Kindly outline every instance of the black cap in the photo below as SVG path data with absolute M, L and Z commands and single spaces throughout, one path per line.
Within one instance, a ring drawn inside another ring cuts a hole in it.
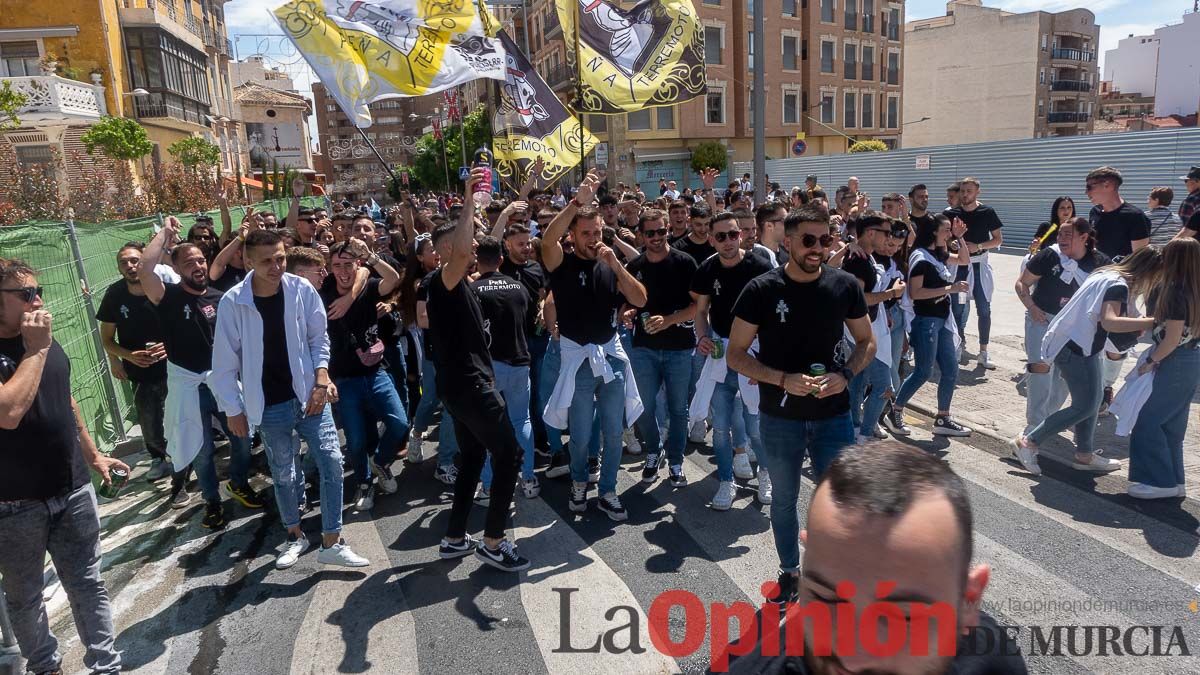
M 806 180 L 810 180 L 816 182 L 818 178 L 816 174 L 809 174 L 806 178 Z
M 1192 166 L 1189 171 L 1186 175 L 1179 178 L 1182 180 L 1196 180 L 1200 181 L 1200 166 Z

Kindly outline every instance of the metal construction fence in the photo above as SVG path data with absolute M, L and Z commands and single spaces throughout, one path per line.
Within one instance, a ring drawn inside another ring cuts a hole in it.
M 134 420 L 132 391 L 127 382 L 116 380 L 112 375 L 103 349 L 95 315 L 101 299 L 109 286 L 120 279 L 114 254 L 128 241 L 148 242 L 161 215 L 131 220 L 88 223 L 69 220 L 62 222 L 40 222 L 0 228 L 0 257 L 22 259 L 39 272 L 39 284 L 45 288 L 44 302 L 53 316 L 53 334 L 70 359 L 72 392 L 100 449 L 109 453 L 118 442 L 123 441 Z M 288 201 L 280 199 L 254 205 L 256 210 L 271 210 L 283 217 L 288 210 Z M 178 215 L 185 232 L 194 223 L 196 214 Z M 231 207 L 234 228 L 240 221 L 246 207 Z M 310 206 L 325 205 L 325 198 L 316 197 L 303 200 Z M 219 228 L 219 212 L 210 212 Z
M 803 186 L 806 175 L 814 173 L 829 196 L 852 175 L 860 178 L 860 189 L 870 194 L 873 208 L 879 208 L 882 195 L 891 191 L 906 194 L 911 186 L 922 182 L 929 187 L 932 208 L 944 208 L 945 186 L 961 178 L 974 175 L 982 184 L 981 201 L 995 208 L 1005 226 L 1005 243 L 1023 248 L 1031 240 L 1038 225 L 1048 219 L 1054 198 L 1064 195 L 1074 198 L 1080 216 L 1085 216 L 1091 207 L 1084 190 L 1086 172 L 1106 164 L 1120 169 L 1125 179 L 1120 193 L 1126 200 L 1143 208 L 1151 188 L 1164 185 L 1176 190 L 1176 206 L 1187 192 L 1180 178 L 1193 165 L 1200 164 L 1200 128 L 1020 140 L 917 148 L 875 153 L 824 155 L 766 161 L 766 173 L 786 191 L 795 186 Z M 734 168 L 734 176 L 753 171 L 751 162 L 738 162 Z

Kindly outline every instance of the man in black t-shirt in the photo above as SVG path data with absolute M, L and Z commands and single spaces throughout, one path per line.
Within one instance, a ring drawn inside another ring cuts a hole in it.
M 978 363 L 983 369 L 992 370 L 996 367 L 988 356 L 991 322 L 991 303 L 994 286 L 993 272 L 988 256 L 988 251 L 999 248 L 1003 244 L 1002 224 L 994 209 L 979 202 L 980 183 L 977 178 L 967 177 L 959 181 L 958 206 L 947 210 L 946 214 L 953 220 L 958 219 L 966 226 L 965 240 L 971 257 L 973 280 L 971 287 L 971 294 L 977 316 L 979 335 Z
M 713 427 L 713 450 L 717 461 L 718 489 L 711 506 L 717 510 L 729 510 L 736 495 L 735 477 L 746 479 L 754 477 L 746 448 L 734 448 L 732 434 L 735 397 L 741 392 L 743 399 L 742 414 L 751 449 L 759 461 L 758 478 L 758 496 L 761 503 L 770 505 L 772 497 L 772 488 L 761 441 L 757 406 L 752 403 L 758 398 L 758 387 L 737 376 L 723 361 L 733 319 L 733 307 L 742 290 L 751 280 L 774 269 L 770 262 L 741 249 L 739 219 L 733 212 L 721 211 L 712 219 L 712 237 L 718 253 L 701 264 L 693 277 L 690 292 L 696 303 L 695 331 L 698 341 L 696 350 L 702 357 L 714 359 L 706 374 L 701 370 L 701 381 L 697 386 L 697 393 L 710 392 Z M 690 405 L 703 408 L 703 395 L 692 397 Z M 699 418 L 702 410 L 691 410 L 690 417 Z
M 0 577 L 12 627 L 29 673 L 62 672 L 58 643 L 47 622 L 43 574 L 48 553 L 61 579 L 74 613 L 80 641 L 86 649 L 85 662 L 97 673 L 115 673 L 121 671 L 121 654 L 116 650 L 109 598 L 101 577 L 100 521 L 87 467 L 96 471 L 107 485 L 112 469 L 130 470 L 122 461 L 99 454 L 71 392 L 71 364 L 59 343 L 52 336 L 53 316 L 45 310 L 35 271 L 22 261 L 0 259 L 0 461 Z
M 729 664 L 728 673 L 829 675 L 836 672 L 1025 675 L 1027 670 L 1014 637 L 979 609 L 992 571 L 985 565 L 972 566 L 973 542 L 972 512 L 965 483 L 940 459 L 922 450 L 891 440 L 848 450 L 834 461 L 812 495 L 804 537 L 804 575 L 795 609 L 808 616 L 863 616 L 884 606 L 903 612 L 919 598 L 912 611 L 913 623 L 888 620 L 886 629 L 871 637 L 874 644 L 894 646 L 868 653 L 863 635 L 841 635 L 832 618 L 828 624 L 796 630 L 791 621 L 779 633 L 771 656 L 762 646 Z M 917 655 L 907 637 L 920 628 L 929 636 L 929 644 L 947 645 L 947 654 L 935 647 Z M 819 654 L 810 635 L 829 635 L 831 630 L 838 638 L 826 655 Z M 928 621 L 942 610 L 953 612 L 954 621 Z M 727 654 L 714 654 L 714 671 L 723 669 Z M 861 622 L 874 630 L 876 622 Z
M 527 326 L 535 310 L 531 310 L 529 288 L 517 279 L 501 272 L 501 243 L 495 237 L 485 236 L 480 240 L 476 254 L 478 278 L 470 284 L 480 303 L 494 371 L 496 388 L 504 399 L 510 421 L 521 449 L 521 486 L 526 498 L 535 498 L 540 492 L 540 486 L 534 471 L 534 447 L 530 417 L 531 379 L 531 355 L 527 341 Z M 489 499 L 492 473 L 490 465 L 483 470 L 481 492 L 476 501 Z
M 347 451 L 358 487 L 355 497 L 355 508 L 361 512 L 373 509 L 375 487 L 385 494 L 393 494 L 399 489 L 390 469 L 409 432 L 409 420 L 392 377 L 383 367 L 385 350 L 378 304 L 399 285 L 399 273 L 370 250 L 365 243 L 355 237 L 332 246 L 330 264 L 332 283 L 323 284 L 321 296 L 326 309 L 339 298 L 348 295 L 355 296 L 349 310 L 341 317 L 327 321 L 330 344 L 329 372 L 340 399 L 333 404 L 346 438 Z M 354 295 L 358 271 L 365 266 L 381 276 L 368 279 L 361 291 Z M 385 427 L 381 436 L 375 431 L 381 421 Z
M 544 325 L 541 310 L 548 286 L 544 268 L 534 257 L 531 234 L 527 225 L 515 224 L 507 227 L 503 237 L 505 257 L 500 264 L 499 272 L 520 282 L 528 294 L 528 315 L 525 325 L 525 336 L 530 358 L 530 417 L 535 448 L 548 448 L 549 436 L 543 423 L 541 407 L 536 403 L 541 400 L 540 383 L 542 364 L 548 347 L 550 336 Z
M 668 242 L 672 244 L 686 236 L 689 227 L 690 207 L 686 202 L 677 199 L 669 203 L 667 214 L 669 227 Z
M 117 252 L 117 266 L 122 278 L 108 287 L 96 314 L 103 346 L 107 353 L 113 374 L 117 379 L 130 381 L 134 392 L 134 404 L 145 447 L 152 459 L 152 465 L 145 475 L 148 480 L 157 481 L 170 475 L 171 467 L 166 455 L 163 422 L 164 406 L 167 393 L 165 359 L 166 354 L 157 317 L 142 288 L 137 273 L 144 246 L 137 242 L 128 242 Z
M 180 243 L 171 250 L 171 260 L 181 279 L 180 283 L 165 283 L 155 274 L 153 262 L 159 259 L 164 248 L 177 241 L 180 223 L 173 216 L 167 218 L 166 225 L 149 243 L 139 264 L 138 277 L 147 298 L 153 305 L 161 327 L 166 352 L 168 392 L 164 412 L 167 448 L 175 470 L 170 498 L 172 506 L 179 507 L 188 503 L 181 494 L 189 465 L 194 465 L 206 507 L 202 525 L 211 529 L 222 529 L 226 523 L 215 466 L 212 418 L 218 420 L 227 435 L 230 445 L 229 481 L 225 485 L 226 493 L 247 508 L 263 508 L 263 501 L 249 485 L 250 451 L 248 440 L 234 435 L 205 380 L 212 367 L 214 331 L 222 292 L 209 286 L 207 263 L 200 248 L 188 243 Z
M 320 473 L 322 544 L 316 560 L 322 564 L 343 567 L 366 567 L 370 562 L 354 553 L 341 537 L 341 514 L 343 475 L 342 456 L 330 404 L 338 400 L 338 392 L 329 375 L 329 343 L 325 310 L 318 292 L 303 278 L 286 273 L 286 254 L 280 231 L 258 229 L 246 236 L 245 257 L 252 270 L 244 281 L 230 289 L 221 300 L 215 333 L 211 380 L 213 392 L 235 437 L 248 439 L 253 428 L 260 429 L 272 476 L 277 506 L 288 537 L 275 563 L 278 570 L 292 567 L 310 544 L 300 527 L 300 505 L 304 482 L 297 469 L 300 439 L 304 440 Z
M 637 423 L 647 453 L 642 473 L 642 482 L 651 483 L 656 480 L 660 466 L 665 463 L 668 467 L 669 479 L 673 487 L 683 487 L 688 483 L 682 465 L 688 430 L 688 399 L 695 339 L 693 324 L 697 305 L 689 292 L 697 264 L 689 254 L 667 244 L 668 227 L 661 211 L 653 209 L 642 212 L 638 227 L 645 243 L 645 251 L 628 263 L 626 269 L 646 289 L 647 301 L 628 311 L 627 317 L 633 324 L 632 348 L 629 358 L 639 392 L 645 392 L 643 399 L 644 409 Z M 664 444 L 656 413 L 659 387 L 665 388 L 669 422 L 668 434 Z M 707 236 L 708 212 L 703 209 L 704 227 Z
M 433 244 L 442 261 L 429 283 L 427 304 L 430 340 L 437 369 L 437 390 L 448 412 L 452 414 L 462 462 L 455 485 L 453 502 L 445 535 L 438 550 L 444 560 L 473 554 L 484 563 L 507 572 L 528 569 L 530 562 L 516 553 L 513 543 L 505 537 L 505 526 L 514 493 L 521 453 L 503 396 L 498 391 L 480 304 L 465 275 L 474 258 L 474 187 L 484 179 L 484 169 L 474 168 L 466 182 L 464 204 L 456 224 L 439 226 L 433 234 Z M 489 450 L 494 473 L 482 540 L 475 540 L 465 531 L 476 490 Z
M 647 303 L 646 289 L 619 263 L 613 250 L 603 244 L 601 219 L 590 203 L 600 179 L 594 170 L 588 173 L 574 199 L 550 222 L 543 239 L 542 254 L 558 313 L 558 328 L 562 358 L 558 380 L 544 412 L 548 426 L 568 429 L 573 442 L 569 444 L 572 487 L 569 508 L 573 511 L 586 511 L 589 474 L 587 443 L 579 441 L 590 438 L 594 415 L 599 417 L 603 441 L 599 482 L 599 509 L 618 522 L 629 516 L 615 493 L 622 449 L 622 431 L 640 415 L 642 407 L 623 346 L 617 336 L 615 315 L 624 302 L 641 307 Z M 573 252 L 566 255 L 560 241 L 569 228 L 573 243 Z
M 708 206 L 699 202 L 689 208 L 689 229 L 687 235 L 674 241 L 671 245 L 675 248 L 691 256 L 698 266 L 716 252 L 709 236 L 712 213 Z
M 784 222 L 790 256 L 786 264 L 753 280 L 745 287 L 735 305 L 727 358 L 732 369 L 760 383 L 760 432 L 774 490 L 771 508 L 771 524 L 780 561 L 781 602 L 793 597 L 797 586 L 799 564 L 797 507 L 801 469 L 805 455 L 810 454 L 815 476 L 820 476 L 841 449 L 855 441 L 847 390 L 849 382 L 871 362 L 876 348 L 862 288 L 853 276 L 824 264 L 825 256 L 836 240 L 829 233 L 829 213 L 818 204 L 811 203 L 792 212 Z M 856 343 L 849 356 L 841 346 L 846 328 Z M 757 356 L 749 353 L 756 336 L 760 344 Z

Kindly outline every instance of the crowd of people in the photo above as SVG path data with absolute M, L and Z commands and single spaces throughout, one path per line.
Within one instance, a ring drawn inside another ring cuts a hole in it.
M 617 481 L 623 454 L 643 455 L 640 481 L 685 489 L 695 476 L 684 455 L 710 437 L 718 478 L 711 509 L 727 511 L 739 497 L 736 481 L 754 481 L 756 499 L 768 507 L 780 565 L 778 602 L 795 601 L 800 591 L 798 498 L 805 457 L 819 479 L 847 447 L 912 434 L 903 411 L 936 371 L 935 436 L 972 434 L 952 413 L 959 364 L 972 357 L 984 370 L 997 367 L 988 350 L 994 282 L 989 255 L 1005 243 L 1000 216 L 981 200 L 981 181 L 968 176 L 946 188 L 946 208 L 935 208 L 925 184 L 882 194 L 878 210 L 853 176 L 829 196 L 813 176 L 787 193 L 768 179 L 761 196 L 747 176 L 718 190 L 716 169 L 703 172 L 695 191 L 664 182 L 656 199 L 591 170 L 577 187 L 521 190 L 477 204 L 485 173 L 475 168 L 460 194 L 407 194 L 388 210 L 304 208 L 297 196 L 286 215 L 247 210 L 237 224 L 223 203 L 220 226 L 202 217 L 186 232 L 174 216 L 147 242 L 129 241 L 115 255 L 121 277 L 103 296 L 97 315 L 113 374 L 130 382 L 154 482 L 163 481 L 171 508 L 185 508 L 199 491 L 205 528 L 221 529 L 228 523 L 227 502 L 260 510 L 267 500 L 251 486 L 252 448 L 262 444 L 286 538 L 274 565 L 293 567 L 311 545 L 299 526 L 315 485 L 321 509 L 320 564 L 366 567 L 341 534 L 343 502 L 362 512 L 397 490 L 396 463 L 436 461 L 435 478 L 454 490 L 450 519 L 437 555 L 447 559 L 472 555 L 491 567 L 517 572 L 530 566 L 505 533 L 515 493 L 538 498 L 541 480 L 570 480 L 569 510 L 626 520 Z M 1093 447 L 1097 416 L 1112 410 L 1130 435 L 1130 496 L 1149 499 L 1184 496 L 1183 438 L 1200 371 L 1200 166 L 1185 177 L 1188 195 L 1176 215 L 1169 186 L 1150 192 L 1148 213 L 1121 198 L 1121 172 L 1102 166 L 1085 177 L 1091 212 L 1080 218 L 1070 197 L 1059 197 L 1030 247 L 1015 287 L 1026 313 L 1027 426 L 1013 442 L 1013 455 L 1028 472 L 1039 475 L 1038 444 L 1072 427 L 1079 471 L 1112 472 L 1125 466 Z M 69 363 L 53 338 L 35 270 L 18 260 L 0 260 L 0 441 L 11 448 L 55 447 L 51 453 L 16 452 L 0 472 L 0 507 L 22 500 L 50 500 L 29 528 L 82 528 L 96 511 L 84 461 L 104 476 L 128 466 L 97 453 L 69 397 Z M 94 529 L 90 538 L 43 536 L 14 549 L 4 527 L 0 571 L 29 662 L 54 665 L 44 606 L 30 599 L 48 549 L 69 591 L 88 598 L 98 617 L 81 628 L 94 671 L 115 659 Z M 1151 341 L 1119 394 L 1114 394 L 1121 366 L 1143 335 Z M 230 448 L 227 480 L 220 481 L 214 454 L 223 435 Z M 473 504 L 488 510 L 481 538 L 467 531 Z M 963 347 L 972 306 L 979 327 L 974 357 Z

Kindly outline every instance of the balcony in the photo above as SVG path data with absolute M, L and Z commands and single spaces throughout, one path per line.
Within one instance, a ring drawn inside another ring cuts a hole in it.
M 544 28 L 543 42 L 547 43 L 554 38 L 562 34 L 562 25 L 556 12 L 551 11 L 544 14 L 542 24 Z
M 1051 90 L 1057 92 L 1091 92 L 1092 86 L 1089 81 L 1062 79 L 1051 82 Z
M 27 97 L 26 103 L 17 110 L 17 116 L 24 123 L 31 124 L 96 120 L 107 114 L 103 86 L 88 84 L 52 75 L 41 76 L 4 78 L 3 81 L 10 83 L 14 91 Z
M 1088 123 L 1090 116 L 1088 112 L 1050 112 L 1047 116 L 1047 122 L 1052 125 L 1057 124 L 1079 124 Z
M 560 64 L 545 72 L 543 78 L 549 87 L 554 91 L 559 91 L 569 89 L 575 85 L 575 73 L 564 64 Z
M 202 51 L 205 47 L 205 26 L 201 20 L 188 12 L 181 12 L 177 6 L 178 0 L 117 0 L 119 17 L 122 26 L 161 26 L 196 49 Z
M 141 120 L 154 120 L 167 126 L 187 131 L 195 131 L 194 125 L 209 126 L 206 116 L 209 112 L 208 106 L 191 101 L 174 94 L 156 92 L 146 96 L 133 97 L 135 116 Z
M 1092 62 L 1095 57 L 1095 53 L 1078 49 L 1066 49 L 1061 48 L 1052 50 L 1051 56 L 1052 60 L 1063 60 L 1088 63 Z

